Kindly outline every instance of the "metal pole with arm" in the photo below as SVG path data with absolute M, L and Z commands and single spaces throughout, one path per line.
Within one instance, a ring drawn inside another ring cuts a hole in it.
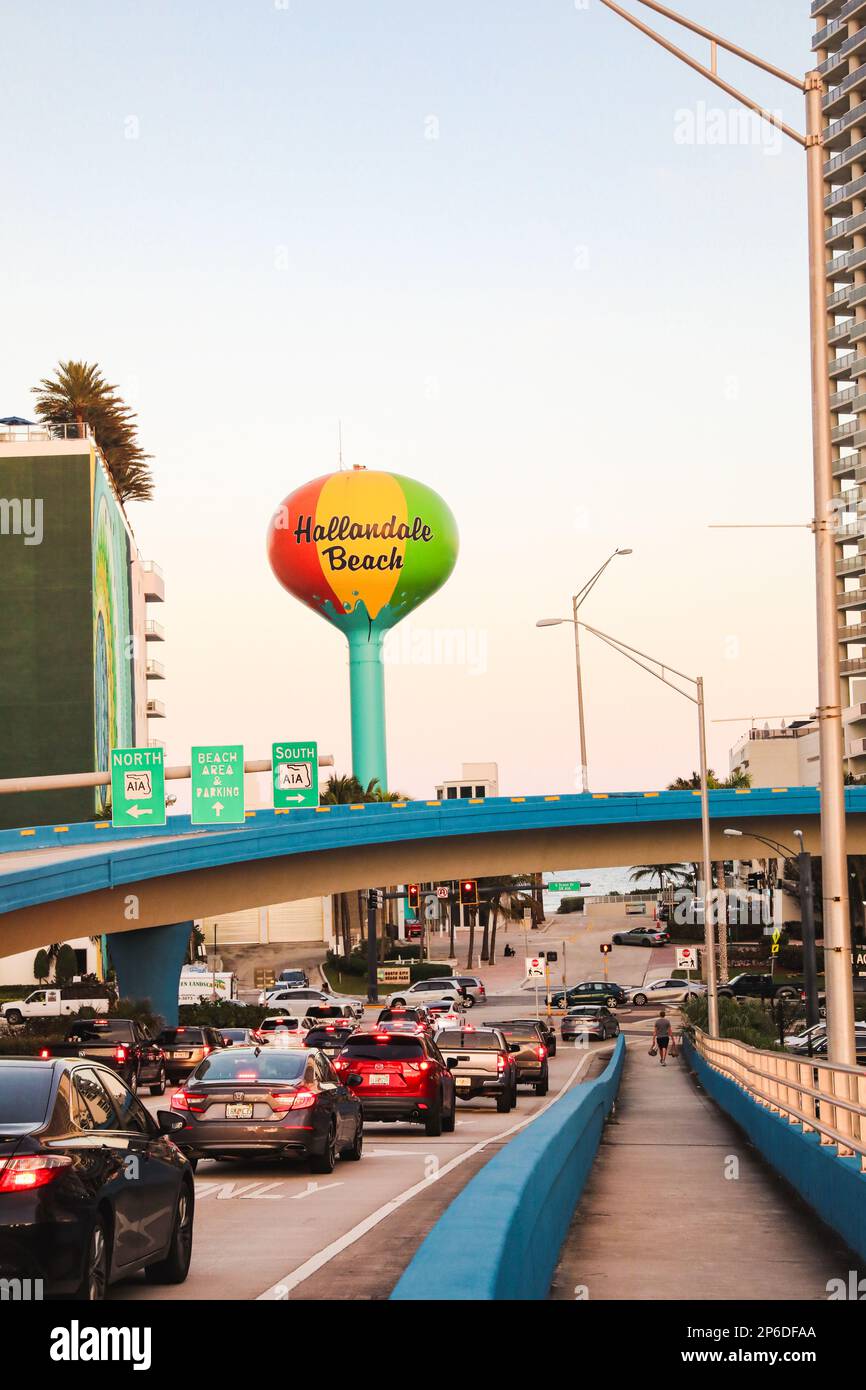
M 810 71 L 805 79 L 792 75 L 654 0 L 639 0 L 640 4 L 710 42 L 709 68 L 611 0 L 600 3 L 805 149 L 807 171 L 813 449 L 814 532 L 815 536 L 821 818 L 828 1043 L 829 1061 L 856 1066 L 853 989 L 850 967 L 851 939 L 848 900 L 840 657 L 836 633 L 836 584 L 834 547 L 829 353 L 824 263 L 826 254 L 823 170 L 824 140 L 822 125 L 823 82 L 819 70 Z M 720 48 L 806 94 L 806 135 L 796 131 L 718 75 L 718 52 Z

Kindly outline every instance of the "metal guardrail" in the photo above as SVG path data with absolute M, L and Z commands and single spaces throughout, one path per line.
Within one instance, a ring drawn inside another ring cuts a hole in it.
M 0 424 L 0 443 L 25 443 L 75 439 L 94 440 L 93 431 L 89 425 L 75 422 L 57 423 L 43 421 L 30 424 L 18 425 Z
M 822 1145 L 837 1147 L 840 1157 L 859 1156 L 861 1172 L 866 1172 L 866 1069 L 830 1063 L 814 1058 L 802 1058 L 786 1053 L 758 1049 L 731 1039 L 714 1039 L 696 1028 L 695 1048 L 710 1067 L 732 1081 L 758 1104 L 785 1118 L 793 1125 L 801 1125 L 805 1133 L 818 1133 Z

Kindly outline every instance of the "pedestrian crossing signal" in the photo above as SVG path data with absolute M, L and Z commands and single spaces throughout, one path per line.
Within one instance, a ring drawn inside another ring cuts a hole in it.
M 477 880 L 464 880 L 460 882 L 460 902 L 462 906 L 474 906 L 478 904 Z
M 612 945 L 609 943 L 602 943 L 599 948 L 601 953 L 604 955 L 611 953 L 612 949 Z

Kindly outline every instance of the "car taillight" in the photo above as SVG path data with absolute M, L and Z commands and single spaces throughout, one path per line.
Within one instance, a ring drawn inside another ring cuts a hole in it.
M 343 1070 L 347 1068 L 349 1064 L 347 1059 L 337 1057 L 332 1064 L 336 1070 Z
M 421 1072 L 425 1072 L 429 1070 L 431 1065 L 429 1061 L 423 1060 L 418 1064 L 418 1068 Z
M 270 1097 L 272 1108 L 281 1111 L 297 1110 L 309 1108 L 315 1103 L 316 1093 L 306 1088 L 302 1088 L 294 1092 L 272 1093 Z
M 46 1185 L 59 1176 L 61 1172 L 72 1164 L 72 1158 L 64 1155 L 32 1155 L 0 1161 L 0 1192 L 29 1191 Z
M 500 1053 L 497 1057 L 497 1070 L 501 1072 L 505 1070 L 506 1064 L 505 1058 Z
M 203 1054 L 206 1058 L 211 1053 L 212 1049 L 209 1045 L 205 1045 L 203 1049 Z
M 122 1063 L 126 1061 L 128 1057 L 127 1047 L 119 1045 L 115 1048 L 114 1055 L 116 1061 Z
M 42 1048 L 39 1053 L 40 1060 L 50 1059 L 52 1055 L 50 1049 L 46 1048 Z
M 170 1108 L 175 1110 L 197 1112 L 204 1110 L 205 1097 L 200 1094 L 179 1089 L 171 1096 Z
M 539 1045 L 536 1050 L 538 1058 L 542 1061 L 547 1054 L 547 1050 L 545 1046 Z

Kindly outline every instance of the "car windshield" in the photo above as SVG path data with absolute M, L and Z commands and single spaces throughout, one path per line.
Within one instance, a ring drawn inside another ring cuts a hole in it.
M 340 1045 L 350 1036 L 352 1031 L 351 1027 L 347 1028 L 339 1028 L 333 1027 L 328 1029 L 324 1028 L 316 1028 L 309 1031 L 305 1040 L 307 1047 L 312 1048 Z
M 247 1030 L 242 1028 L 226 1028 L 224 1027 L 219 1030 L 223 1037 L 229 1039 L 233 1042 L 238 1041 L 242 1041 L 246 1038 Z
M 196 1068 L 190 1077 L 191 1081 L 221 1082 L 236 1081 L 240 1082 L 295 1081 L 303 1077 L 308 1059 L 306 1052 L 284 1052 L 267 1049 L 259 1053 L 253 1050 L 242 1050 L 231 1049 L 214 1053 Z
M 300 1026 L 299 1019 L 292 1017 L 272 1019 L 265 1019 L 259 1026 L 259 1032 L 276 1031 L 297 1031 Z
M 0 1127 L 13 1126 L 17 1129 L 29 1125 L 38 1125 L 44 1120 L 52 1083 L 52 1069 L 44 1064 L 4 1064 L 0 1068 Z
M 536 1028 L 533 1024 L 513 1023 L 499 1023 L 497 1026 L 506 1038 L 531 1037 L 536 1035 Z
M 446 1029 L 439 1034 L 436 1040 L 440 1050 L 456 1048 L 462 1050 L 491 1050 L 502 1051 L 502 1042 L 499 1035 L 490 1032 L 470 1031 Z
M 349 1039 L 344 1050 L 345 1056 L 362 1060 L 410 1060 L 425 1055 L 421 1042 L 410 1038 L 396 1038 L 392 1035 L 383 1034 L 381 1041 L 373 1037 L 365 1039 Z
M 175 1046 L 182 1047 L 189 1045 L 200 1044 L 203 1040 L 203 1030 L 198 1027 L 180 1027 L 169 1029 L 164 1029 L 158 1035 L 156 1040 L 159 1045 L 165 1047 L 171 1047 Z

